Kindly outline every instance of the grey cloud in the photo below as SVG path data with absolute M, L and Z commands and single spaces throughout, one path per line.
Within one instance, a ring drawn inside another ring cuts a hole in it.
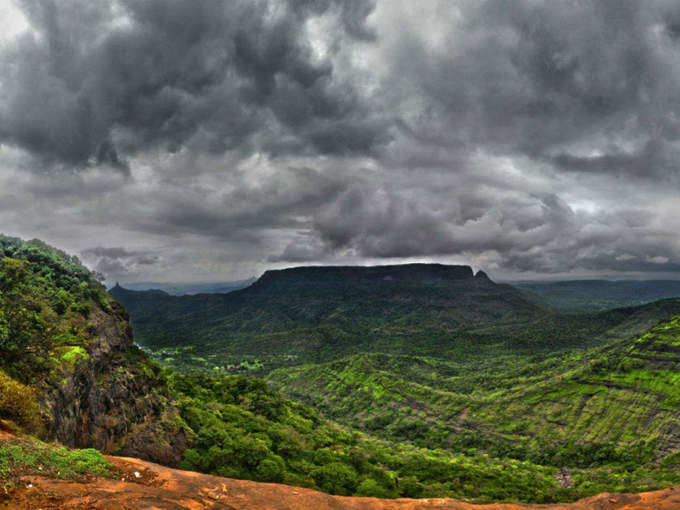
M 122 247 L 106 247 L 98 246 L 83 250 L 81 254 L 84 260 L 88 261 L 92 265 L 96 271 L 109 276 L 124 276 L 138 274 L 149 266 L 153 266 L 159 262 L 160 257 L 152 252 L 144 251 L 132 251 Z
M 650 229 L 652 219 L 647 212 L 626 210 L 613 214 L 599 213 L 593 214 L 577 213 L 555 194 L 528 195 L 501 200 L 480 216 L 470 217 L 460 202 L 450 204 L 450 208 L 428 207 L 422 202 L 382 190 L 353 188 L 318 216 L 311 233 L 312 240 L 301 238 L 302 244 L 290 243 L 280 255 L 270 260 L 291 262 L 312 261 L 342 251 L 364 258 L 405 258 L 423 256 L 457 255 L 462 258 L 491 253 L 494 264 L 508 271 L 564 272 L 569 270 L 674 272 L 679 264 L 667 258 L 679 255 L 673 237 Z M 482 191 L 476 197 L 466 197 L 473 202 L 487 203 L 494 194 L 486 197 Z
M 549 160 L 558 167 L 565 170 L 583 172 L 615 173 L 620 175 L 641 176 L 655 178 L 667 178 L 678 175 L 680 167 L 680 152 L 665 141 L 650 139 L 638 150 L 631 152 L 626 152 L 612 148 L 608 154 L 595 156 L 576 156 L 566 153 L 560 153 Z
M 378 261 L 408 259 L 475 262 L 505 273 L 591 271 L 674 272 L 680 258 L 677 188 L 680 176 L 680 7 L 675 1 L 434 0 L 417 4 L 392 0 L 269 0 L 218 2 L 187 0 L 21 1 L 32 30 L 0 48 L 0 222 L 57 242 L 72 243 L 97 269 L 120 276 L 181 274 L 203 279 L 218 271 L 240 271 L 237 275 L 221 274 L 215 278 L 247 278 L 268 264 Z
M 282 133 L 299 139 L 298 145 L 325 153 L 361 151 L 382 140 L 361 98 L 350 83 L 336 79 L 330 59 L 316 60 L 304 35 L 304 25 L 310 16 L 337 13 L 348 37 L 371 39 L 363 21 L 373 8 L 370 1 L 335 2 L 219 2 L 180 0 L 164 1 L 122 0 L 118 2 L 37 1 L 25 0 L 21 3 L 37 35 L 25 34 L 1 57 L 3 98 L 0 111 L 0 137 L 50 162 L 71 167 L 103 163 L 127 172 L 126 157 L 155 146 L 174 152 L 185 146 L 221 153 L 230 150 L 251 152 L 254 134 L 272 132 L 264 138 L 278 137 Z M 348 135 L 333 141 L 319 141 L 318 131 L 333 132 L 336 121 Z M 357 136 L 369 140 L 359 145 Z M 275 144 L 269 139 L 262 147 Z M 360 135 L 348 134 L 358 129 Z
M 520 2 L 461 2 L 464 22 L 452 26 L 449 45 L 434 51 L 418 37 L 404 37 L 391 56 L 394 73 L 414 77 L 413 84 L 427 101 L 427 107 L 416 116 L 406 117 L 404 121 L 408 129 L 440 144 L 479 147 L 508 154 L 523 154 L 539 160 L 552 155 L 551 161 L 557 168 L 612 173 L 635 173 L 642 175 L 677 174 L 677 169 L 655 153 L 655 149 L 672 146 L 678 141 L 680 105 L 676 99 L 679 90 L 677 57 L 680 47 L 672 29 L 680 18 L 680 9 L 672 2 Z M 597 161 L 576 163 L 580 155 L 569 153 L 574 145 L 582 145 L 582 150 L 599 154 Z M 628 145 L 641 145 L 645 147 L 637 155 L 622 162 L 621 155 Z
M 160 190 L 155 197 L 140 197 L 143 209 L 152 206 L 153 213 L 141 215 L 136 209 L 123 213 L 127 223 L 141 229 L 175 236 L 193 233 L 237 243 L 244 243 L 261 248 L 267 239 L 267 231 L 303 228 L 308 226 L 308 218 L 316 209 L 334 200 L 347 187 L 344 182 L 306 167 L 290 167 L 278 171 L 276 175 L 265 179 L 253 186 L 239 186 L 239 181 L 231 191 L 210 190 L 204 187 L 191 188 L 181 184 Z M 110 221 L 105 217 L 102 221 Z

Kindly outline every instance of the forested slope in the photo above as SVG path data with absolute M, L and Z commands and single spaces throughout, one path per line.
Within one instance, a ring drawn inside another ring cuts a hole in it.
M 509 457 L 572 470 L 577 477 L 580 469 L 599 466 L 631 480 L 646 473 L 652 477 L 666 477 L 680 466 L 680 374 L 680 315 L 660 323 L 640 335 L 600 347 L 545 357 L 487 356 L 460 361 L 378 354 L 365 354 L 325 364 L 278 370 L 269 379 L 288 394 L 314 404 L 327 415 L 365 431 L 379 431 L 390 438 L 410 441 L 424 446 L 445 448 L 468 453 L 483 451 L 497 457 Z

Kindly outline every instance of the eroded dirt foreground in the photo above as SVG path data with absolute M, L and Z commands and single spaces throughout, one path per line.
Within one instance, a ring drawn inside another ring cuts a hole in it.
M 98 479 L 85 484 L 34 476 L 24 477 L 6 499 L 0 501 L 0 509 L 89 509 L 132 510 L 153 509 L 192 510 L 215 509 L 260 510 L 419 510 L 435 508 L 439 510 L 516 510 L 532 508 L 582 510 L 680 509 L 680 487 L 634 495 L 603 494 L 570 504 L 554 505 L 475 505 L 455 500 L 434 498 L 419 500 L 382 500 L 370 498 L 337 497 L 311 490 L 281 485 L 236 480 L 171 469 L 135 459 L 110 457 L 123 474 L 118 480 Z

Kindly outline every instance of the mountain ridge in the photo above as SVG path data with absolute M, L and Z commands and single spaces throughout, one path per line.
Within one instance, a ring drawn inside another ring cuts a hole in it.
M 114 288 L 111 292 L 131 314 L 137 341 L 147 348 L 169 348 L 193 345 L 197 356 L 222 354 L 225 359 L 241 354 L 256 357 L 264 355 L 273 363 L 279 363 L 274 358 L 285 355 L 323 357 L 365 348 L 378 342 L 395 349 L 410 348 L 408 337 L 418 336 L 421 344 L 429 338 L 454 337 L 456 331 L 474 325 L 490 324 L 498 321 L 513 322 L 546 313 L 522 292 L 506 284 L 495 283 L 483 272 L 474 274 L 470 266 L 447 266 L 439 264 L 410 264 L 387 266 L 326 266 L 292 268 L 267 272 L 251 286 L 225 294 L 206 294 L 178 297 Z
M 475 276 L 471 267 L 467 265 L 449 265 L 430 263 L 411 263 L 409 264 L 362 266 L 301 266 L 275 270 L 267 270 L 255 283 L 259 285 L 284 281 L 299 281 L 324 282 L 336 280 L 371 280 L 431 282 L 469 279 Z M 479 274 L 486 275 L 481 272 Z

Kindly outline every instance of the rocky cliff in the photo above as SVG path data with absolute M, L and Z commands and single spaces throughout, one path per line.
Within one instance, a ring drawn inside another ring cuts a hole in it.
M 76 259 L 39 241 L 26 241 L 0 236 L 0 407 L 0 419 L 11 420 L 20 428 L 46 439 L 55 439 L 68 446 L 97 448 L 107 453 L 122 453 L 171 465 L 177 464 L 187 446 L 188 432 L 181 419 L 158 368 L 133 343 L 127 312 L 108 294 L 92 273 Z
M 121 307 L 114 303 L 109 312 L 97 307 L 88 318 L 91 340 L 86 349 L 87 353 L 56 385 L 48 387 L 41 397 L 50 436 L 68 446 L 81 448 L 92 447 L 107 453 L 130 455 L 169 465 L 177 465 L 188 444 L 187 431 L 183 426 L 176 406 L 169 396 L 165 383 L 159 376 L 158 367 L 150 363 L 147 357 L 133 345 L 132 334 L 127 315 Z

